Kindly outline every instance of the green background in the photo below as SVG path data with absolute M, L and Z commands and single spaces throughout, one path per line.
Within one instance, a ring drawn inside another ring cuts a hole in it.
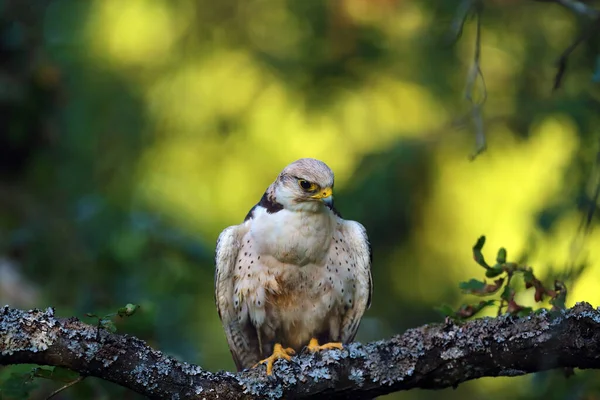
M 484 275 L 471 258 L 471 247 L 481 233 L 489 237 L 484 252 L 491 260 L 500 246 L 507 247 L 509 260 L 525 260 L 547 284 L 557 276 L 569 282 L 568 306 L 582 300 L 600 305 L 600 234 L 593 214 L 586 232 L 580 223 L 596 206 L 599 105 L 597 35 L 593 35 L 571 55 L 561 88 L 553 92 L 557 58 L 581 32 L 586 21 L 553 3 L 529 1 L 483 1 L 480 63 L 488 94 L 482 112 L 488 150 L 471 162 L 477 141 L 465 90 L 475 51 L 475 19 L 468 18 L 458 41 L 454 31 L 463 1 L 437 0 L 0 0 L 0 302 L 22 308 L 54 306 L 61 317 L 109 313 L 129 302 L 142 306 L 136 316 L 116 322 L 118 331 L 138 336 L 155 348 L 213 371 L 234 368 L 213 301 L 213 255 L 217 235 L 227 226 L 240 223 L 281 169 L 296 158 L 313 157 L 323 160 L 336 172 L 336 206 L 345 217 L 365 224 L 373 246 L 374 303 L 364 318 L 356 340 L 374 341 L 426 323 L 443 321 L 434 308 L 444 303 L 454 306 L 479 299 L 461 295 L 457 283 Z M 462 384 L 457 390 L 404 392 L 388 396 L 392 399 L 598 398 L 596 372 L 579 372 L 567 381 L 557 371 L 518 378 L 488 378 Z M 56 398 L 139 398 L 134 393 L 91 377 Z M 5 387 L 10 374 L 30 367 L 1 368 L 2 398 L 15 398 Z M 41 380 L 30 398 L 43 398 L 60 384 Z M 520 290 L 517 301 L 534 307 L 531 291 Z

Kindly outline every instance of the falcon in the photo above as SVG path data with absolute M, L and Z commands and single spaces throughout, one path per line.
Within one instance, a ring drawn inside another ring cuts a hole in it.
M 241 370 L 262 364 L 267 364 L 267 375 L 272 374 L 273 364 L 277 359 L 288 359 L 305 347 L 311 352 L 329 349 L 340 349 L 354 338 L 365 310 L 369 308 L 372 294 L 371 263 L 371 250 L 365 228 L 358 222 L 343 219 L 333 206 L 334 173 L 323 161 L 304 157 L 286 166 L 247 215 L 243 223 L 226 228 L 219 236 L 216 248 L 215 299 L 218 311 L 236 367 Z

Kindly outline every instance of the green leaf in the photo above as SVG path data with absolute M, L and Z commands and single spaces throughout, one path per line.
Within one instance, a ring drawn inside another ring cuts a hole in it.
M 501 295 L 501 299 L 505 300 L 506 301 L 510 301 L 513 297 L 514 299 L 514 291 L 510 286 L 506 286 Z
M 533 312 L 533 309 L 530 307 L 521 307 L 521 308 L 515 315 L 519 317 L 527 316 Z
M 487 269 L 491 268 L 490 267 L 486 262 L 484 257 L 481 251 L 485 243 L 485 236 L 481 236 L 473 247 L 473 257 L 476 262 L 480 265 Z
M 504 271 L 503 265 L 497 264 L 488 269 L 487 268 L 485 275 L 489 278 L 493 278 L 503 273 Z
M 562 295 L 560 294 L 554 298 L 550 300 L 550 303 L 553 307 L 553 309 L 562 310 L 566 308 L 566 295 Z
M 566 308 L 566 303 L 567 289 L 563 282 L 556 280 L 555 285 L 554 295 L 550 301 L 550 303 L 553 307 L 552 306 L 552 310 L 562 310 Z
M 486 239 L 487 238 L 483 235 L 481 236 L 480 236 L 473 247 L 473 250 L 476 250 L 481 251 L 485 243 Z
M 534 286 L 534 281 L 536 280 L 531 269 L 528 269 L 523 272 L 523 278 L 527 289 L 533 286 Z
M 124 307 L 122 307 L 118 309 L 117 314 L 121 317 L 132 316 L 136 311 L 139 307 L 139 305 L 129 303 Z
M 505 248 L 500 248 L 497 255 L 496 260 L 498 264 L 503 264 L 506 262 L 507 252 Z
M 434 309 L 444 317 L 450 317 L 454 318 L 455 316 L 455 311 L 450 305 L 444 304 Z
M 499 290 L 503 283 L 505 279 L 501 278 L 494 281 L 494 284 L 488 284 L 484 281 L 479 281 L 475 279 L 471 279 L 470 281 L 460 283 L 459 286 L 465 293 L 483 296 L 492 294 Z
M 480 291 L 484 289 L 486 285 L 486 281 L 481 281 L 474 279 L 472 279 L 467 282 L 463 282 L 459 283 L 459 288 L 464 291 L 468 293 L 472 293 L 478 291 Z

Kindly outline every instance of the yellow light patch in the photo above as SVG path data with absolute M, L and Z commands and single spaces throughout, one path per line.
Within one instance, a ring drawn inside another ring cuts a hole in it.
M 150 66 L 163 63 L 168 59 L 167 55 L 180 34 L 189 23 L 189 14 L 182 10 L 176 13 L 173 5 L 164 0 L 96 0 L 93 5 L 88 23 L 88 30 L 92 47 L 99 56 L 117 64 L 132 66 Z M 188 2 L 178 2 L 178 7 L 184 7 Z
M 428 272 L 421 271 L 420 276 L 421 287 L 409 280 L 396 280 L 403 293 L 409 293 L 418 301 L 440 301 L 443 294 L 432 291 L 431 287 L 443 287 L 449 281 L 457 282 L 475 277 L 483 277 L 483 270 L 473 262 L 468 250 L 480 235 L 485 234 L 488 238 L 483 253 L 492 260 L 500 246 L 506 247 L 510 258 L 521 253 L 527 244 L 527 238 L 536 232 L 535 215 L 556 196 L 560 196 L 568 183 L 563 180 L 563 173 L 570 163 L 577 145 L 576 127 L 570 119 L 558 116 L 544 119 L 533 130 L 529 141 L 520 141 L 507 129 L 490 129 L 487 133 L 492 151 L 485 153 L 474 162 L 468 162 L 463 146 L 442 149 L 437 155 L 439 175 L 435 183 L 429 202 L 426 206 L 419 231 L 414 236 L 417 265 L 432 267 Z M 543 271 L 543 260 L 530 259 L 535 271 Z M 562 238 L 543 247 L 556 246 Z M 561 259 L 566 259 L 569 254 L 561 254 Z

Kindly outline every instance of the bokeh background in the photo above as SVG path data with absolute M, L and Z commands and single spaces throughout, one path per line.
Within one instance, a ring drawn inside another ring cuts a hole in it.
M 487 100 L 482 109 L 488 150 L 471 161 L 477 138 L 464 92 L 475 49 L 475 20 L 467 19 L 461 36 L 456 38 L 456 16 L 465 2 L 443 0 L 0 0 L 0 303 L 24 308 L 54 306 L 60 316 L 110 313 L 129 302 L 142 306 L 136 316 L 116 322 L 118 331 L 138 336 L 157 349 L 212 371 L 234 368 L 213 302 L 213 256 L 216 238 L 223 228 L 240 222 L 285 164 L 305 156 L 324 160 L 336 173 L 336 205 L 345 217 L 365 224 L 374 248 L 374 298 L 356 338 L 361 341 L 377 340 L 441 318 L 434 308 L 444 303 L 454 306 L 477 300 L 459 293 L 458 282 L 483 276 L 481 268 L 471 260 L 471 247 L 481 233 L 489 237 L 484 252 L 492 259 L 498 247 L 506 246 L 510 259 L 526 261 L 547 284 L 558 276 L 569 283 L 568 306 L 582 300 L 600 305 L 600 235 L 595 214 L 600 124 L 596 35 L 571 54 L 561 89 L 552 92 L 558 55 L 578 36 L 585 20 L 550 2 L 485 0 L 482 17 L 481 66 L 487 87 Z M 404 392 L 385 397 L 391 399 L 599 398 L 597 372 L 578 372 L 566 381 L 558 371 L 517 378 L 489 378 L 463 384 L 457 390 Z M 138 399 L 136 393 L 90 377 L 57 397 L 63 399 Z M 29 398 L 43 398 L 60 384 L 39 379 Z M 0 383 L 31 366 L 0 368 Z M 532 293 L 522 292 L 517 300 L 532 305 Z M 1 398 L 19 397 L 5 387 Z

